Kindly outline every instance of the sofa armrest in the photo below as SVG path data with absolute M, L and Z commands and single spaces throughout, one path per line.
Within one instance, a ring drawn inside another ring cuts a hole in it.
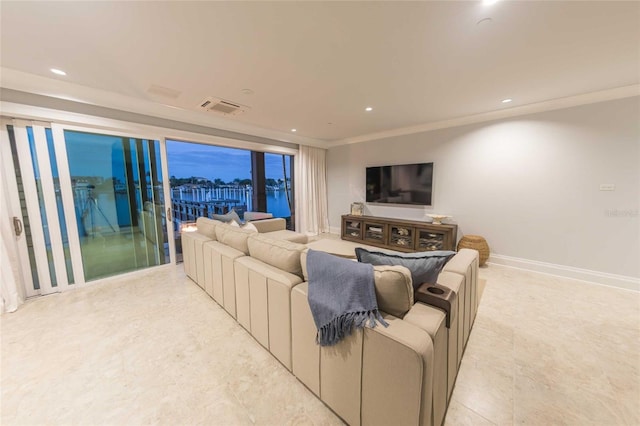
M 379 325 L 373 329 L 364 328 L 364 337 L 362 367 L 361 425 L 384 424 L 434 426 L 433 408 L 434 348 L 432 340 L 427 332 L 408 322 L 385 314 L 384 318 L 390 325 L 386 328 Z
M 252 221 L 251 224 L 255 226 L 259 233 L 264 233 L 278 231 L 286 229 L 286 220 L 283 218 L 274 218 L 270 219 L 266 219 L 262 220 Z

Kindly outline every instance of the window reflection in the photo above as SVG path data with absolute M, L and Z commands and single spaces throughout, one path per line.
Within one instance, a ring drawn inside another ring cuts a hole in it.
M 161 177 L 158 141 L 70 131 L 64 133 L 74 198 L 74 203 L 86 281 L 169 262 Z

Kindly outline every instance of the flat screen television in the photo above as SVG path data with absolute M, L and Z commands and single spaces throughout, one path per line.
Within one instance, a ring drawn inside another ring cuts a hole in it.
M 366 202 L 371 203 L 381 203 L 430 206 L 432 202 L 433 163 L 420 163 L 416 164 L 410 164 L 370 167 L 366 167 Z

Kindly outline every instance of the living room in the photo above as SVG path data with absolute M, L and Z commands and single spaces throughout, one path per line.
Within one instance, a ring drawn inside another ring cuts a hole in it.
M 477 234 L 487 239 L 491 252 L 487 266 L 479 269 L 484 291 L 445 424 L 607 424 L 634 424 L 640 422 L 638 374 L 640 259 L 640 156 L 640 38 L 637 2 L 460 3 L 370 4 L 258 4 L 144 5 L 2 2 L 2 118 L 20 123 L 41 123 L 158 138 L 170 139 L 295 156 L 296 213 L 312 212 L 296 229 L 312 237 L 339 238 L 342 215 L 349 214 L 352 203 L 364 203 L 364 215 L 427 222 L 429 214 L 441 214 L 458 227 L 458 237 Z M 3 313 L 3 423 L 157 423 L 278 424 L 298 421 L 333 424 L 342 421 L 291 376 L 189 279 L 173 256 L 169 264 L 107 278 L 77 290 L 27 298 L 14 313 Z M 433 162 L 433 200 L 430 206 L 366 203 L 366 167 Z M 301 191 L 323 171 L 299 168 L 301 147 L 319 149 L 326 158 L 324 202 Z M 227 116 L 200 109 L 195 105 L 211 95 L 233 101 L 245 110 Z M 21 216 L 3 183 L 3 211 L 11 211 L 7 226 L 13 238 L 12 218 Z M 42 357 L 59 361 L 60 372 L 34 368 L 48 346 Z M 16 267 L 15 252 L 2 255 L 3 274 Z M 47 394 L 63 394 L 66 371 L 71 395 L 57 402 Z M 163 350 L 145 366 L 146 353 L 155 346 Z M 95 385 L 93 373 L 113 383 L 113 388 Z M 201 395 L 184 390 L 188 378 Z M 214 44 L 212 34 L 234 40 Z M 42 414 L 28 409 L 29 404 L 42 404 Z M 68 76 L 53 75 L 49 68 L 65 70 Z M 4 311 L 10 305 L 3 286 Z M 213 341 L 225 354 L 206 346 Z M 273 399 L 260 397 L 273 388 Z M 170 336 L 167 343 L 151 333 Z M 180 361 L 194 356 L 191 367 Z M 30 23 L 39 31 L 23 32 Z M 586 378 L 580 368 L 596 372 Z M 92 319 L 82 328 L 83 316 Z M 85 412 L 82 401 L 94 408 Z

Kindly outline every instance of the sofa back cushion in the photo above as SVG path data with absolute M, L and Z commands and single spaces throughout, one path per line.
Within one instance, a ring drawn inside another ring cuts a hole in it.
M 379 309 L 384 312 L 402 319 L 414 304 L 414 293 L 412 285 L 411 272 L 405 266 L 398 266 L 383 265 L 374 267 L 375 291 Z M 307 265 L 307 250 L 302 252 L 300 257 L 304 280 L 308 282 Z
M 258 232 L 263 233 L 278 231 L 286 229 L 286 220 L 283 218 L 269 218 L 271 219 L 257 220 L 249 223 L 255 226 Z
M 218 241 L 226 245 L 244 253 L 246 255 L 250 254 L 249 253 L 247 241 L 249 237 L 255 233 L 255 231 L 246 230 L 238 227 L 234 227 L 224 223 L 216 226 L 215 230 Z
M 379 265 L 374 267 L 375 289 L 379 309 L 398 318 L 403 318 L 406 313 L 410 310 L 414 303 L 414 292 L 410 272 L 406 267 L 397 265 L 395 266 Z
M 196 222 L 198 232 L 213 240 L 217 240 L 215 229 L 217 225 L 223 223 L 217 220 L 211 219 L 206 217 L 199 217 Z
M 304 245 L 284 240 L 276 240 L 264 235 L 257 233 L 253 233 L 248 240 L 248 247 L 250 256 L 274 267 L 296 275 L 302 277 L 301 254 L 306 248 Z
M 408 253 L 392 253 L 372 252 L 359 247 L 355 249 L 359 263 L 360 262 L 376 265 L 399 265 L 407 267 L 411 272 L 414 289 L 417 289 L 421 284 L 425 283 L 436 284 L 438 275 L 444 266 L 456 253 L 452 251 L 439 251 Z
M 307 254 L 309 249 L 307 247 L 301 254 L 300 258 L 302 271 L 302 276 L 305 282 L 308 282 L 307 260 Z

